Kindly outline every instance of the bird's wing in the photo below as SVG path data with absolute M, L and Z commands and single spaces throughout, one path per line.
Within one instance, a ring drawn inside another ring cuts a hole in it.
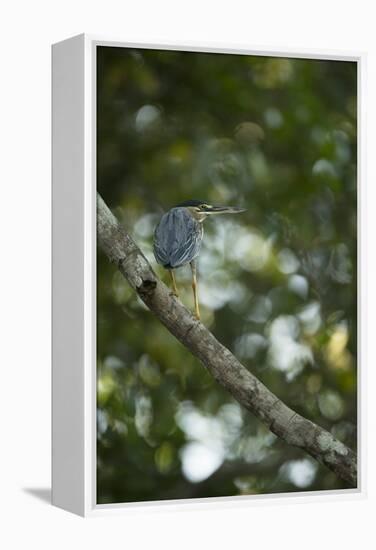
M 175 268 L 183 265 L 195 259 L 199 253 L 203 232 L 202 225 L 198 222 L 187 212 L 185 208 L 173 208 L 162 217 L 155 231 L 154 238 L 154 253 L 158 262 L 167 267 Z

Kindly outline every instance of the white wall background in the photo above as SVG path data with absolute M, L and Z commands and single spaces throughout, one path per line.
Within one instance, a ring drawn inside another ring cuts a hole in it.
M 99 0 L 14 0 L 3 3 L 0 25 L 0 87 L 1 171 L 0 288 L 1 336 L 0 359 L 0 482 L 1 516 L 0 543 L 3 548 L 102 548 L 209 548 L 266 548 L 311 549 L 336 547 L 345 550 L 358 546 L 365 550 L 375 548 L 376 477 L 374 464 L 376 459 L 375 352 L 372 342 L 374 337 L 375 285 L 375 162 L 371 165 L 376 147 L 375 101 L 376 95 L 376 45 L 372 1 L 317 0 L 310 2 L 295 0 L 230 1 L 192 0 L 183 3 L 176 0 L 123 1 Z M 137 42 L 204 41 L 277 48 L 331 49 L 368 52 L 367 148 L 369 161 L 368 174 L 368 235 L 367 270 L 369 283 L 367 292 L 368 314 L 364 329 L 368 334 L 367 370 L 368 400 L 368 499 L 358 501 L 272 504 L 238 508 L 222 507 L 211 511 L 148 512 L 86 520 L 53 508 L 30 491 L 49 488 L 50 474 L 50 44 L 82 31 Z

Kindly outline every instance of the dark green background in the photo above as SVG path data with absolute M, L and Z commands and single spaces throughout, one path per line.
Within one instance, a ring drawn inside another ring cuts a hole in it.
M 356 147 L 357 65 L 351 62 L 329 61 L 99 47 L 98 51 L 97 122 L 97 189 L 139 245 L 160 276 L 167 282 L 167 273 L 156 264 L 152 252 L 152 233 L 161 214 L 173 205 L 191 198 L 246 207 L 246 214 L 207 220 L 199 267 L 200 293 L 203 322 L 255 375 L 292 408 L 327 429 L 352 448 L 356 448 Z M 249 413 L 242 409 L 144 307 L 112 264 L 98 250 L 98 406 L 97 487 L 98 503 L 118 502 L 346 488 L 346 484 L 303 452 L 280 441 Z M 182 302 L 192 308 L 189 266 L 176 271 Z

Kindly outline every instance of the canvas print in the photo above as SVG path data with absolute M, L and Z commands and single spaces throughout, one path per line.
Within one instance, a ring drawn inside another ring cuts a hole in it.
M 357 62 L 97 46 L 97 159 L 97 503 L 102 504 L 353 489 L 357 482 Z

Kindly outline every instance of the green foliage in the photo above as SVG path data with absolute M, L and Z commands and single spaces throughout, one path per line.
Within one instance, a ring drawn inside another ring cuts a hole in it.
M 349 446 L 356 448 L 356 129 L 356 63 L 130 49 L 98 48 L 97 172 L 99 193 L 133 236 L 158 273 L 168 283 L 168 276 L 155 262 L 152 252 L 152 232 L 163 211 L 189 198 L 246 207 L 246 214 L 205 221 L 205 236 L 199 263 L 199 290 L 204 324 L 250 369 L 289 406 L 329 430 Z M 298 449 L 285 445 L 235 402 L 145 308 L 113 266 L 98 252 L 98 314 L 97 318 L 98 380 L 98 503 L 344 488 L 345 484 Z M 193 308 L 189 266 L 176 271 L 182 302 Z

